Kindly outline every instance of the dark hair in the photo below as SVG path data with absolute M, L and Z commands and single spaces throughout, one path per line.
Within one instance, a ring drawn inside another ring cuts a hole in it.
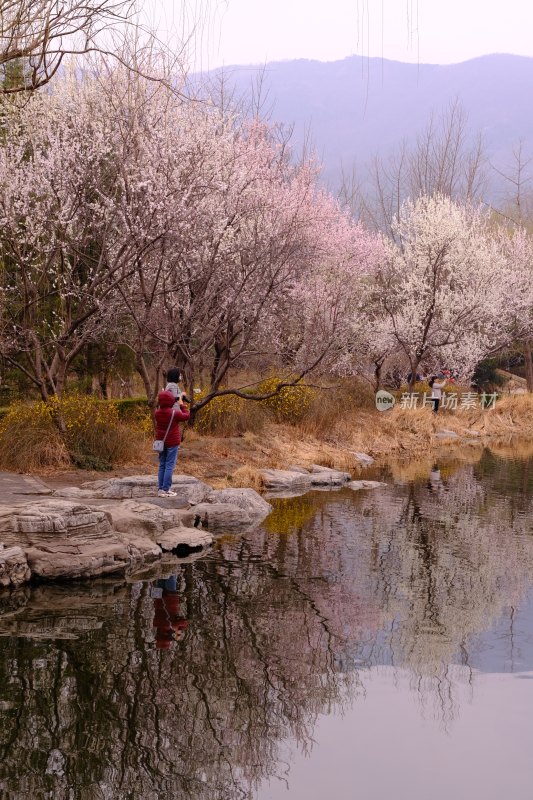
M 432 375 L 428 382 L 429 387 L 432 388 L 434 383 L 436 379 L 436 377 Z
M 166 378 L 167 382 L 171 382 L 178 383 L 181 379 L 181 371 L 176 367 L 172 367 L 167 371 Z

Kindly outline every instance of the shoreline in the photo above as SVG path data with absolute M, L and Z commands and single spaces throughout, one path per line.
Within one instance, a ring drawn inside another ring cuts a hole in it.
M 466 428 L 464 416 L 454 420 L 447 414 L 445 428 L 432 412 L 391 413 L 382 425 L 381 438 L 366 451 L 350 449 L 366 440 L 363 436 L 344 443 L 318 440 L 285 425 L 270 426 L 270 439 L 260 440 L 258 433 L 224 439 L 191 435 L 186 441 L 172 484 L 178 496 L 167 500 L 156 497 L 157 479 L 152 460 L 102 474 L 80 470 L 42 473 L 39 477 L 0 472 L 0 586 L 16 587 L 37 579 L 71 579 L 121 573 L 128 575 L 160 561 L 166 552 L 179 556 L 210 546 L 216 533 L 238 533 L 256 527 L 273 509 L 266 499 L 304 495 L 316 489 L 348 487 L 355 490 L 377 488 L 391 484 L 417 481 L 428 477 L 430 471 L 454 462 L 457 467 L 478 462 L 486 449 L 503 458 L 528 458 L 533 456 L 533 436 L 530 428 L 532 401 L 520 401 L 521 414 L 517 414 L 517 402 L 488 417 L 479 415 Z M 364 433 L 376 435 L 375 413 L 373 426 L 368 422 Z M 387 426 L 395 425 L 394 436 L 385 437 Z
M 435 414 L 428 409 L 406 410 L 398 408 L 381 413 L 373 409 L 354 409 L 350 419 L 337 421 L 319 437 L 297 426 L 270 423 L 259 433 L 247 432 L 240 436 L 225 437 L 199 434 L 193 429 L 187 429 L 175 471 L 209 482 L 214 489 L 231 488 L 262 488 L 260 469 L 285 469 L 294 463 L 306 468 L 315 464 L 339 470 L 350 471 L 355 478 L 369 470 L 382 469 L 392 462 L 404 464 L 430 462 L 442 454 L 463 453 L 490 447 L 510 455 L 533 455 L 533 395 L 517 395 L 502 399 L 494 409 L 486 410 L 473 409 Z M 156 474 L 156 461 L 147 445 L 146 457 L 142 462 L 118 466 L 107 472 L 76 469 L 41 470 L 31 473 L 55 489 L 78 485 L 89 480 Z M 357 457 L 362 454 L 372 458 L 371 467 Z

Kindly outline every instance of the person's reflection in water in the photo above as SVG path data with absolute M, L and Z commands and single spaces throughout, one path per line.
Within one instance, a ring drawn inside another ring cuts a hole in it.
M 443 487 L 443 482 L 441 476 L 440 470 L 438 464 L 434 464 L 430 472 L 427 486 L 431 492 L 438 493 Z
M 155 637 L 156 649 L 169 649 L 172 642 L 180 639 L 188 624 L 187 620 L 180 614 L 180 599 L 177 589 L 177 577 L 173 575 L 165 579 L 158 580 L 153 587 L 151 593 L 154 603 L 154 611 L 153 626 L 156 632 Z

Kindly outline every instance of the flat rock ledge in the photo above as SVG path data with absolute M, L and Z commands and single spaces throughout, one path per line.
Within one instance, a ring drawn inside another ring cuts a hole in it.
M 142 475 L 87 482 L 78 487 L 68 487 L 54 492 L 55 496 L 76 499 L 99 499 L 118 500 L 153 497 L 157 496 L 157 475 Z M 187 475 L 180 474 L 173 476 L 172 490 L 176 493 L 176 498 L 172 499 L 173 504 L 182 506 L 202 502 L 207 496 L 213 492 L 212 488 L 198 479 Z
M 165 530 L 158 538 L 158 543 L 163 551 L 176 552 L 179 556 L 182 552 L 184 556 L 192 552 L 203 550 L 209 546 L 213 541 L 213 536 L 206 531 L 187 528 L 182 526 Z
M 364 489 L 374 489 L 387 486 L 387 484 L 383 482 L 378 481 L 366 480 L 357 480 L 348 482 L 348 488 L 356 491 Z
M 324 487 L 343 486 L 351 480 L 351 474 L 317 465 L 311 465 L 310 470 L 297 466 L 293 466 L 286 470 L 272 469 L 265 469 L 260 471 L 264 487 L 271 492 L 293 490 L 309 490 L 315 487 Z
M 179 503 L 172 503 L 176 498 L 156 498 L 157 484 L 153 476 L 134 476 L 129 478 L 95 482 L 75 488 L 54 492 L 54 497 L 30 501 L 24 506 L 0 506 L 0 587 L 17 587 L 35 577 L 49 580 L 98 576 L 116 573 L 129 575 L 162 557 L 163 553 L 171 551 L 179 556 L 206 549 L 213 542 L 213 533 L 238 533 L 255 528 L 270 512 L 272 507 L 253 489 L 235 489 L 215 490 L 191 476 L 179 476 L 174 486 L 182 489 Z

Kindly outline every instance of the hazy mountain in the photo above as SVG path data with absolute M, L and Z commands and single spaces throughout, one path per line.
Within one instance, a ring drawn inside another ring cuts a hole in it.
M 355 161 L 360 172 L 376 152 L 386 156 L 403 138 L 413 139 L 427 121 L 431 111 L 439 112 L 457 97 L 468 114 L 469 125 L 473 133 L 482 132 L 489 158 L 498 166 L 511 162 L 510 151 L 522 139 L 526 144 L 526 151 L 533 153 L 533 58 L 505 55 L 489 55 L 454 65 L 408 64 L 376 58 L 368 59 L 356 56 L 333 62 L 302 60 L 269 63 L 263 67 L 229 67 L 224 70 L 229 85 L 234 85 L 238 93 L 249 92 L 259 73 L 264 70 L 262 94 L 265 99 L 263 110 L 271 110 L 272 119 L 294 126 L 295 141 L 300 144 L 308 132 L 324 164 L 325 178 L 336 184 L 342 164 L 349 170 Z

